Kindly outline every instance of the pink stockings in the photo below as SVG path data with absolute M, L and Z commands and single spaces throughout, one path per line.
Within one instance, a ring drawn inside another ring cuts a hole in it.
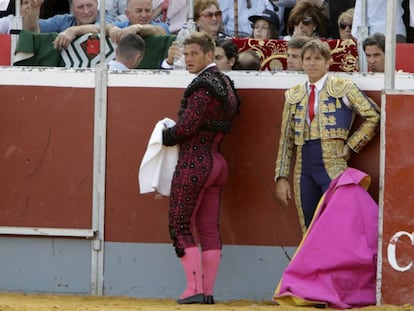
M 179 298 L 181 299 L 198 294 L 212 295 L 221 257 L 221 250 L 209 250 L 201 252 L 197 246 L 185 248 L 185 255 L 180 258 L 186 276 L 187 284 L 186 288 Z
M 201 253 L 202 258 L 203 280 L 203 288 L 205 296 L 213 295 L 213 291 L 216 278 L 220 263 L 221 257 L 221 250 L 208 250 Z

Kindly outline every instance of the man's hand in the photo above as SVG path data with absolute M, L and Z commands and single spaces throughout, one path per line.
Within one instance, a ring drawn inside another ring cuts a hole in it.
M 168 55 L 167 62 L 169 65 L 173 65 L 174 61 L 174 59 L 176 59 L 180 58 L 182 54 L 181 53 L 177 41 L 173 41 L 168 50 Z
M 40 32 L 39 23 L 40 8 L 43 3 L 43 0 L 30 0 L 29 3 L 29 7 L 28 7 L 26 16 L 23 19 L 23 29 L 28 31 L 35 32 Z
M 289 201 L 292 197 L 289 182 L 286 178 L 280 177 L 279 177 L 276 183 L 276 197 L 280 205 L 285 208 L 288 207 Z
M 66 49 L 76 37 L 76 32 L 75 27 L 77 26 L 72 26 L 74 27 L 70 27 L 64 31 L 58 34 L 53 43 L 55 49 L 62 50 L 62 49 Z
M 30 8 L 40 8 L 43 3 L 43 0 L 30 0 L 29 5 L 30 3 Z
M 352 152 L 351 148 L 346 144 L 345 144 L 341 153 L 338 154 L 338 157 L 340 157 L 344 159 L 346 161 L 348 161 L 350 159 Z
M 123 35 L 126 34 L 125 31 L 128 28 L 122 29 L 118 28 L 117 26 L 111 25 L 110 24 L 109 28 L 105 27 L 107 28 L 107 34 L 110 38 L 111 40 L 114 44 L 118 44 Z M 131 30 L 131 34 L 135 32 Z

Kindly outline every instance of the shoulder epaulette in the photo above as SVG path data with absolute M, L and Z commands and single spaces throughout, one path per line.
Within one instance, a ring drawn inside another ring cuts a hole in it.
M 351 86 L 352 86 L 353 82 L 347 79 L 342 78 L 338 77 L 328 77 L 327 81 L 326 82 L 326 88 L 329 95 L 335 98 L 340 98 L 346 95 L 346 94 Z
M 288 102 L 295 103 L 300 102 L 306 94 L 306 89 L 304 84 L 299 84 L 286 91 L 286 99 Z

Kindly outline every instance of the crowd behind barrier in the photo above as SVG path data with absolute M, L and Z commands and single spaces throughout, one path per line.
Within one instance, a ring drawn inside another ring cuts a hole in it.
M 22 30 L 18 38 L 13 65 L 18 66 L 80 67 L 94 67 L 99 60 L 99 35 L 84 35 L 74 40 L 69 48 L 61 52 L 53 48 L 52 42 L 56 37 L 57 33 L 34 33 Z M 286 70 L 286 40 L 260 40 L 249 38 L 232 39 L 240 52 L 250 49 L 254 50 L 261 57 L 261 70 L 275 71 Z M 352 40 L 331 39 L 327 41 L 331 48 L 333 61 L 329 71 L 350 72 L 358 72 L 358 52 L 356 42 Z M 149 36 L 144 38 L 147 52 L 137 69 L 159 69 L 160 64 L 168 52 L 168 48 L 175 39 L 175 35 L 167 35 L 165 36 Z M 414 44 L 397 44 L 396 71 L 414 72 L 414 60 L 410 57 L 414 49 Z M 10 35 L 0 35 L 0 65 L 6 66 L 11 65 Z M 114 48 L 110 40 L 106 40 L 106 60 L 110 61 L 114 56 Z
M 73 41 L 69 48 L 60 52 L 53 48 L 52 42 L 56 37 L 57 33 L 35 33 L 22 31 L 20 35 L 16 48 L 15 59 L 13 65 L 20 66 L 82 67 L 90 67 L 96 64 L 98 60 L 99 50 L 99 36 L 95 35 L 84 35 Z M 261 70 L 269 70 L 273 71 L 286 69 L 286 40 L 261 40 L 244 38 L 242 39 L 232 39 L 237 44 L 240 53 L 250 48 L 260 55 L 261 61 Z M 355 42 L 351 40 L 327 40 L 331 47 L 334 62 L 331 67 L 331 71 L 336 71 L 353 72 L 358 71 L 358 61 L 357 48 Z M 165 36 L 149 36 L 145 38 L 146 48 L 147 53 L 137 69 L 158 69 L 160 64 L 167 54 L 169 45 L 175 40 L 175 35 L 169 35 Z M 114 48 L 109 40 L 106 40 L 106 51 L 107 61 L 111 60 L 114 56 Z M 2 64 L 8 65 L 7 59 L 10 57 L 10 49 L 2 48 L 1 56 Z M 8 36 L 3 34 L 2 39 L 7 42 Z

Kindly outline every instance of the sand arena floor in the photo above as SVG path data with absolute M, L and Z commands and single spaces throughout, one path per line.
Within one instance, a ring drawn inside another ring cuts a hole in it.
M 43 295 L 4 293 L 0 293 L 0 311 L 99 311 L 123 311 L 132 310 L 145 311 L 168 310 L 198 311 L 207 310 L 223 311 L 264 310 L 287 311 L 314 311 L 319 309 L 311 308 L 303 308 L 280 306 L 274 305 L 271 301 L 258 302 L 245 300 L 224 302 L 219 301 L 214 305 L 179 305 L 173 300 L 142 299 L 123 297 L 105 297 L 54 295 Z M 371 306 L 352 310 L 367 311 L 414 311 L 414 306 L 410 305 L 398 306 L 386 305 L 380 306 Z

